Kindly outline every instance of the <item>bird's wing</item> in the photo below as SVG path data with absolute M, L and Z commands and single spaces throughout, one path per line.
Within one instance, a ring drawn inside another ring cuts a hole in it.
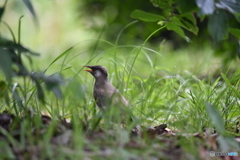
M 116 88 L 109 83 L 107 82 L 106 84 L 101 86 L 101 88 L 97 86 L 95 86 L 94 91 L 94 97 L 98 106 L 99 107 L 101 108 L 109 106 L 116 106 L 123 107 L 128 106 L 128 102 L 121 94 Z
M 128 102 L 120 92 L 115 92 L 112 97 L 113 97 L 113 101 L 114 99 L 113 104 L 113 105 L 128 106 L 129 105 Z
M 97 89 L 99 90 L 94 90 L 94 98 L 98 107 L 103 108 L 105 105 L 106 107 L 106 98 L 105 97 L 104 90 Z
M 107 88 L 112 88 L 112 90 L 108 90 L 108 94 L 106 94 L 110 96 L 107 98 L 111 99 L 111 105 L 119 106 L 121 107 L 128 106 L 128 102 L 123 96 L 115 87 L 110 84 L 107 84 L 112 86 L 113 87 L 109 87 Z

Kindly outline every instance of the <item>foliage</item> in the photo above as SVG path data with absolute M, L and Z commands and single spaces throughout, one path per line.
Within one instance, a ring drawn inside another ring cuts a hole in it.
M 210 0 L 192 0 L 188 1 L 182 0 L 172 0 L 168 1 L 160 0 L 151 0 L 153 5 L 165 11 L 164 16 L 156 14 L 149 13 L 139 10 L 135 10 L 131 15 L 132 18 L 139 19 L 147 22 L 152 21 L 156 21 L 159 25 L 164 26 L 169 30 L 174 31 L 188 42 L 191 40 L 186 35 L 184 30 L 191 32 L 196 35 L 198 35 L 199 29 L 197 22 L 197 18 L 201 18 L 202 24 L 205 19 L 209 20 L 207 25 L 209 34 L 211 35 L 217 47 L 216 52 L 231 52 L 239 56 L 240 52 L 239 47 L 240 47 L 239 43 L 240 35 L 239 37 L 240 30 L 238 27 L 240 24 L 239 14 L 240 12 L 240 1 L 236 0 L 222 0 L 218 1 Z M 224 45 L 227 41 L 227 45 L 232 47 L 227 47 Z M 234 57 L 228 57 L 233 58 Z
M 12 104 L 17 114 L 21 113 L 22 109 L 27 109 L 25 105 L 29 100 L 25 94 L 27 93 L 26 83 L 27 77 L 33 82 L 33 86 L 29 90 L 32 96 L 36 92 L 39 99 L 43 102 L 45 102 L 44 97 L 44 89 L 42 88 L 42 84 L 46 85 L 46 89 L 52 91 L 60 99 L 62 95 L 59 84 L 63 83 L 63 79 L 58 74 L 54 74 L 50 76 L 47 76 L 43 73 L 38 73 L 34 71 L 29 71 L 26 66 L 26 62 L 24 62 L 24 59 L 28 59 L 30 64 L 33 64 L 31 56 L 40 56 L 38 54 L 21 45 L 21 21 L 22 15 L 19 19 L 18 35 L 17 39 L 8 23 L 1 20 L 5 10 L 7 4 L 7 0 L 5 0 L 4 6 L 0 8 L 1 13 L 0 16 L 0 20 L 1 24 L 6 26 L 11 34 L 13 40 L 8 40 L 1 36 L 0 39 L 0 67 L 6 78 L 6 80 L 1 80 L 0 88 L 5 88 L 2 90 L 1 97 L 5 97 L 6 102 L 10 108 Z M 37 19 L 35 12 L 31 3 L 29 0 L 23 0 L 27 7 L 33 15 L 36 23 Z M 13 79 L 18 77 L 22 77 L 24 82 L 23 86 L 15 81 L 13 84 Z M 8 92 L 12 92 L 11 93 L 12 100 L 11 101 Z M 23 94 L 24 99 L 21 98 L 21 94 Z
M 84 3 L 80 5 L 81 10 L 84 10 L 82 18 L 86 18 L 86 24 L 94 30 L 103 32 L 102 36 L 111 42 L 118 38 L 118 45 L 127 42 L 130 44 L 136 42 L 141 43 L 140 39 L 145 39 L 150 34 L 159 28 L 165 25 L 165 28 L 156 33 L 148 42 L 154 47 L 164 40 L 170 41 L 174 49 L 187 47 L 190 45 L 203 47 L 205 44 L 212 45 L 215 51 L 215 55 L 220 55 L 224 62 L 228 62 L 238 56 L 240 52 L 239 45 L 239 35 L 240 31 L 238 26 L 240 22 L 239 17 L 240 6 L 238 0 L 222 0 L 218 1 L 210 0 L 191 0 L 187 1 L 183 0 L 150 0 L 151 4 L 147 1 L 140 1 L 136 3 L 130 0 L 123 3 L 122 2 L 107 0 L 91 0 L 82 2 Z M 116 32 L 124 28 L 122 32 L 121 37 L 117 37 Z M 129 16 L 130 14 L 133 19 L 141 20 L 133 23 L 128 23 L 133 20 Z M 178 34 L 182 39 L 177 36 Z
M 117 40 L 117 44 L 126 44 L 126 42 L 130 44 L 138 44 L 142 42 L 138 40 L 145 39 L 148 35 L 152 33 L 153 31 L 158 29 L 158 26 L 154 23 L 149 23 L 135 22 L 137 21 L 131 22 L 134 20 L 130 16 L 131 12 L 139 7 L 145 11 L 149 11 L 159 12 L 157 8 L 153 7 L 150 1 L 140 1 L 137 3 L 131 0 L 122 2 L 120 1 L 104 0 L 98 1 L 100 0 L 83 0 L 81 4 L 76 0 L 75 1 L 77 7 L 76 12 L 82 16 L 78 17 L 85 20 L 84 26 L 85 25 L 92 28 L 91 29 L 98 32 L 102 32 L 101 37 L 108 40 L 112 42 Z M 122 31 L 120 38 L 118 32 Z M 154 38 L 149 41 L 154 42 Z
M 165 70 L 158 68 L 156 74 L 145 79 L 130 79 L 129 88 L 135 88 L 134 90 L 130 90 L 129 95 L 133 102 L 133 109 L 136 115 L 141 117 L 141 125 L 142 127 L 141 136 L 131 135 L 127 125 L 125 130 L 110 121 L 99 121 L 100 112 L 94 112 L 89 98 L 86 109 L 84 106 L 77 106 L 81 100 L 87 99 L 88 95 L 85 94 L 80 100 L 77 91 L 70 95 L 66 95 L 64 104 L 60 103 L 59 111 L 68 108 L 67 112 L 70 112 L 71 122 L 67 122 L 66 119 L 57 120 L 46 116 L 40 116 L 30 113 L 25 116 L 20 122 L 17 117 L 4 113 L 0 114 L 0 121 L 1 145 L 5 152 L 1 151 L 2 158 L 23 159 L 76 159 L 76 157 L 96 159 L 160 159 L 158 158 L 171 159 L 205 159 L 209 158 L 209 151 L 239 151 L 239 147 L 235 139 L 231 134 L 238 130 L 239 114 L 239 94 L 234 89 L 239 86 L 239 71 L 229 78 L 222 74 L 223 79 L 219 78 L 215 80 L 210 77 L 211 82 L 200 80 L 191 75 L 184 76 L 172 73 L 161 76 L 156 76 Z M 166 132 L 165 127 L 161 129 L 161 126 L 151 127 L 163 122 L 166 123 L 173 133 Z M 99 122 L 95 128 L 92 128 L 96 122 Z M 82 123 L 84 119 L 88 123 Z M 223 157 L 217 157 L 214 159 L 220 159 Z M 116 76 L 115 73 L 110 76 Z M 229 134 L 225 131 L 231 131 Z

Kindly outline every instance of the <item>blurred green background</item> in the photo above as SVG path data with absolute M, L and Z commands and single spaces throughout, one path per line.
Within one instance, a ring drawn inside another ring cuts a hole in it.
M 165 11 L 157 9 L 150 1 L 142 1 L 133 4 L 131 1 L 115 2 L 106 0 L 104 1 L 51 0 L 31 1 L 36 12 L 38 22 L 37 24 L 32 15 L 22 1 L 13 0 L 8 2 L 7 7 L 3 16 L 3 21 L 7 22 L 17 36 L 18 31 L 18 22 L 21 15 L 24 15 L 21 21 L 21 44 L 36 52 L 40 53 L 40 57 L 33 57 L 33 70 L 42 71 L 48 67 L 54 59 L 72 47 L 74 48 L 63 57 L 59 59 L 47 70 L 47 74 L 51 74 L 60 70 L 65 79 L 69 79 L 73 78 L 80 83 L 92 86 L 93 78 L 87 73 L 82 71 L 84 65 L 101 65 L 106 66 L 110 74 L 110 81 L 120 89 L 131 90 L 127 85 L 122 82 L 129 82 L 129 72 L 135 82 L 140 82 L 153 76 L 159 78 L 171 75 L 196 76 L 201 79 L 210 77 L 215 77 L 222 71 L 229 72 L 236 69 L 239 62 L 237 58 L 233 58 L 227 63 L 223 63 L 225 55 L 215 57 L 214 50 L 206 31 L 201 31 L 203 37 L 208 37 L 204 41 L 187 32 L 192 41 L 187 42 L 174 32 L 163 29 L 156 33 L 147 41 L 146 40 L 153 32 L 162 27 L 155 23 L 148 23 L 134 20 L 130 16 L 131 12 L 136 9 L 140 9 L 154 13 L 166 15 Z M 11 39 L 11 35 L 8 29 L 2 24 L 2 36 Z M 27 59 L 25 63 L 30 63 Z
M 68 65 L 72 65 L 74 70 L 79 70 L 84 65 L 90 62 L 90 64 L 99 64 L 107 66 L 111 72 L 112 67 L 114 63 L 118 63 L 120 68 L 127 64 L 131 65 L 137 55 L 138 54 L 134 67 L 135 73 L 143 77 L 149 76 L 153 71 L 162 68 L 168 69 L 172 72 L 179 73 L 189 72 L 203 76 L 209 73 L 213 73 L 218 69 L 222 67 L 222 57 L 214 57 L 209 41 L 198 43 L 188 43 L 184 41 L 176 34 L 172 32 L 166 32 L 162 31 L 153 36 L 146 44 L 140 54 L 136 52 L 150 34 L 160 27 L 155 23 L 144 24 L 143 22 L 135 22 L 135 20 L 130 18 L 130 10 L 141 8 L 157 12 L 157 9 L 149 2 L 139 2 L 139 4 L 131 5 L 124 1 L 127 10 L 124 13 L 124 8 L 115 8 L 109 1 L 105 1 L 105 6 L 100 3 L 95 3 L 91 1 L 80 1 L 72 0 L 68 1 L 60 0 L 44 0 L 42 1 L 31 1 L 34 7 L 39 21 L 39 28 L 35 24 L 32 16 L 21 1 L 9 1 L 3 18 L 11 27 L 16 35 L 18 28 L 18 22 L 20 15 L 24 15 L 22 20 L 21 35 L 21 43 L 31 49 L 41 54 L 41 57 L 34 58 L 34 66 L 40 70 L 45 69 L 51 62 L 55 58 L 70 47 L 74 46 L 74 48 L 68 56 L 66 62 L 69 61 Z M 9 31 L 2 25 L 2 36 L 11 39 Z M 62 64 L 59 60 L 59 65 L 55 64 L 49 69 L 58 71 Z M 236 64 L 239 60 L 234 60 L 232 65 Z M 116 19 L 124 19 L 118 21 L 121 23 L 116 23 Z M 146 5 L 141 4 L 146 3 Z

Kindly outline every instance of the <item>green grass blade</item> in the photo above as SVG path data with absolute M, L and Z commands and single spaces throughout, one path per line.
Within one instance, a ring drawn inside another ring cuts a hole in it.
M 214 106 L 209 103 L 206 103 L 206 110 L 209 116 L 212 121 L 218 132 L 219 133 L 222 135 L 225 133 L 224 122 L 219 112 Z
M 63 57 L 65 55 L 70 52 L 73 48 L 74 47 L 71 47 L 65 51 L 54 59 L 50 64 L 44 71 L 44 73 L 57 61 Z

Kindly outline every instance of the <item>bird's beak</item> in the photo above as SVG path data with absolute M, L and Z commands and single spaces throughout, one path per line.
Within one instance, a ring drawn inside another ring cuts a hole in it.
M 88 68 L 90 69 L 85 69 L 82 71 L 93 72 L 91 68 L 89 67 L 91 66 L 83 66 Z

